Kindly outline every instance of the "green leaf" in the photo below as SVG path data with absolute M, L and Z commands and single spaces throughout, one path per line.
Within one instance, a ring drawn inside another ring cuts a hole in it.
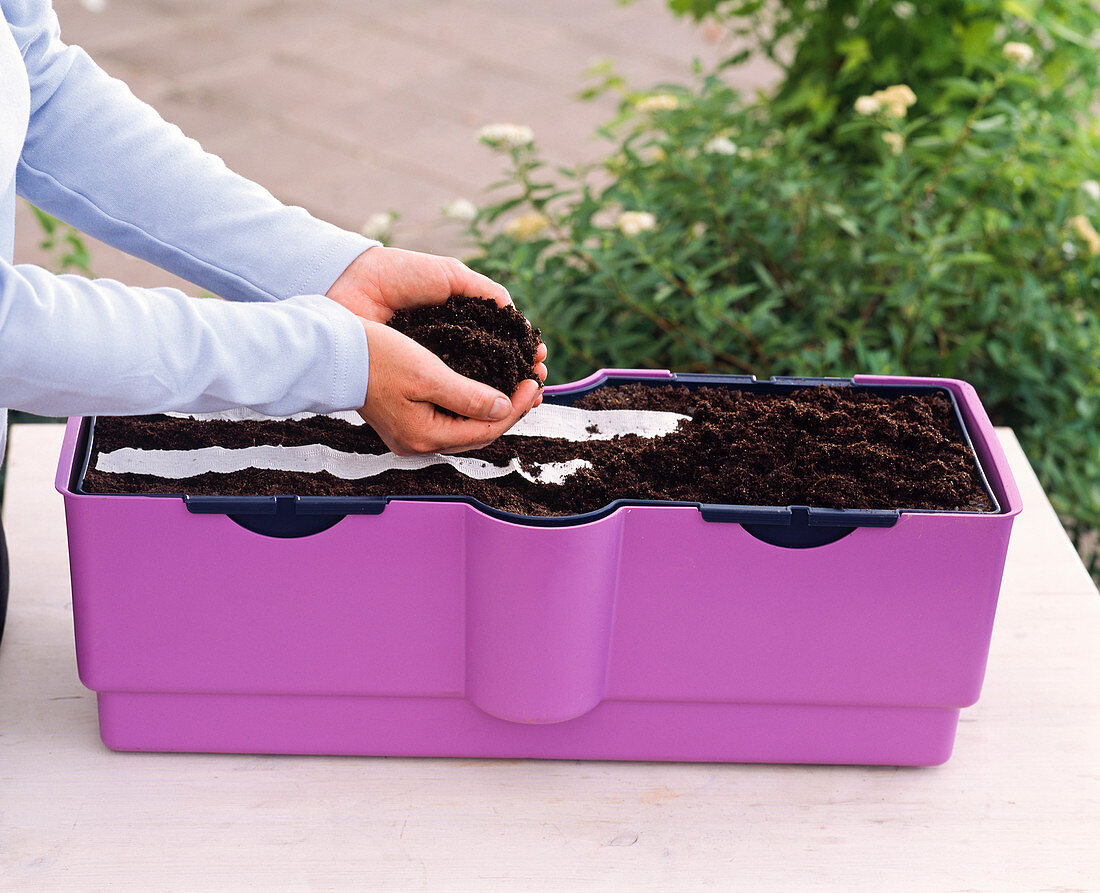
M 1041 0 L 1003 0 L 1003 9 L 1010 15 L 1029 22 L 1034 21 L 1036 12 L 1041 7 Z
M 978 120 L 971 123 L 971 130 L 978 132 L 987 132 L 995 130 L 1005 124 L 1008 120 L 1007 114 L 996 114 L 983 119 Z
M 871 57 L 870 43 L 864 36 L 854 36 L 838 43 L 837 48 L 844 59 L 838 74 L 842 76 L 849 74 L 863 66 Z

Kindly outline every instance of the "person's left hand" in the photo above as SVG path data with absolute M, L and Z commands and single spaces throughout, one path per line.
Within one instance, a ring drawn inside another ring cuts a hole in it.
M 499 306 L 513 305 L 507 289 L 493 280 L 472 270 L 458 259 L 377 245 L 360 254 L 340 276 L 326 294 L 358 316 L 369 321 L 386 323 L 397 309 L 442 303 L 454 294 L 493 299 Z M 534 371 L 543 382 L 546 377 L 546 346 L 540 343 L 536 354 Z

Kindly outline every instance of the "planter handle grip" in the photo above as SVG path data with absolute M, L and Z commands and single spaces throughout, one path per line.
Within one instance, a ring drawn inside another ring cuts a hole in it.
M 767 508 L 751 506 L 700 505 L 699 510 L 705 521 L 738 523 L 753 537 L 769 544 L 786 548 L 811 548 L 831 544 L 850 534 L 859 527 L 890 528 L 898 522 L 899 512 L 895 510 L 853 510 L 812 508 L 805 506 L 789 506 L 785 508 Z
M 183 500 L 188 511 L 194 514 L 224 514 L 232 521 L 250 531 L 265 536 L 280 538 L 299 538 L 313 535 L 333 527 L 348 514 L 380 514 L 387 504 L 385 498 L 353 497 L 306 497 L 286 495 L 267 497 L 233 497 L 184 495 Z

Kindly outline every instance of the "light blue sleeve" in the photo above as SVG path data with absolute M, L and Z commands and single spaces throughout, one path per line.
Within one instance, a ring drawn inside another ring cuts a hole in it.
M 124 84 L 104 74 L 81 49 L 62 44 L 56 17 L 47 0 L 5 0 L 4 11 L 25 63 L 31 83 L 31 116 L 16 182 L 18 192 L 39 207 L 99 239 L 145 259 L 226 298 L 237 300 L 275 300 L 306 293 L 324 293 L 357 255 L 376 243 L 318 220 L 300 208 L 284 206 L 260 186 L 229 171 L 220 159 L 207 153 L 134 96 Z
M 147 289 L 128 287 L 113 281 L 54 275 L 32 265 L 14 266 L 0 259 L 0 392 L 5 406 L 44 415 L 129 414 L 166 410 L 209 411 L 244 405 L 273 416 L 302 411 L 325 412 L 360 407 L 365 400 L 367 348 L 362 324 L 344 308 L 322 295 L 305 295 L 278 302 L 240 304 L 212 298 L 197 299 L 171 288 Z

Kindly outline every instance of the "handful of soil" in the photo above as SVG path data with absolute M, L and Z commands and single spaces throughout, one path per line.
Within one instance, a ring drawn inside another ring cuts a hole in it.
M 493 300 L 464 296 L 452 296 L 443 304 L 396 311 L 388 324 L 433 352 L 458 373 L 496 388 L 510 397 L 525 378 L 538 379 L 533 370 L 536 352 L 541 340 L 539 330 L 531 327 L 521 313 L 512 306 L 500 307 Z

